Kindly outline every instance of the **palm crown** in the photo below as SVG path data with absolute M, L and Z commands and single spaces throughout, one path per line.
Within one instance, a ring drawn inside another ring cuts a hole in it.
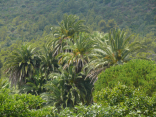
M 58 62 L 55 58 L 55 54 L 54 49 L 51 45 L 51 42 L 48 43 L 43 46 L 43 50 L 40 56 L 41 61 L 41 65 L 40 66 L 41 73 L 44 73 L 46 78 L 48 78 L 48 75 L 52 72 L 56 71 L 58 67 L 58 63 L 57 65 Z
M 56 30 L 54 31 L 54 35 L 56 38 L 54 41 L 55 49 L 60 52 L 64 52 L 62 50 L 65 45 L 66 45 L 66 41 L 67 39 L 70 40 L 68 39 L 72 40 L 75 34 L 79 34 L 79 32 L 88 32 L 88 27 L 87 27 L 84 25 L 83 24 L 84 21 L 83 20 L 79 20 L 79 18 L 77 16 L 73 15 L 69 15 L 69 16 L 66 14 L 65 13 L 63 20 L 62 20 L 60 24 L 59 22 L 59 27 L 53 30 Z
M 128 61 L 129 59 L 130 61 L 130 55 L 131 55 L 141 48 L 142 48 L 141 44 L 140 43 L 135 41 L 131 43 L 129 42 L 132 41 L 132 36 L 127 36 L 125 32 L 118 29 L 119 30 L 113 30 L 109 32 L 109 33 L 99 37 L 102 37 L 100 38 L 93 38 L 93 39 L 95 43 L 94 48 L 91 54 L 90 55 L 92 59 L 88 66 L 89 67 L 88 71 L 90 72 L 88 75 L 89 77 L 96 78 L 99 73 L 103 70 L 104 70 L 111 65 L 119 64 L 123 64 L 123 63 Z
M 13 86 L 14 83 L 15 85 L 19 82 L 23 83 L 26 82 L 25 76 L 26 77 L 31 77 L 35 72 L 35 68 L 38 68 L 39 64 L 39 60 L 37 54 L 35 50 L 35 48 L 31 48 L 31 47 L 26 45 L 22 45 L 21 48 L 16 49 L 16 51 L 12 52 L 12 54 L 7 60 L 6 65 L 7 69 L 7 73 L 10 73 L 10 80 Z
M 93 41 L 90 40 L 90 36 L 88 34 L 84 33 L 80 33 L 77 35 L 76 33 L 74 36 L 73 41 L 67 40 L 67 44 L 64 48 L 64 49 L 69 50 L 70 50 L 68 53 L 68 51 L 64 53 L 60 53 L 62 54 L 58 55 L 58 58 L 60 58 L 59 63 L 66 62 L 65 67 L 71 65 L 71 64 L 76 66 L 76 73 L 79 73 L 85 64 L 87 64 L 90 60 L 88 56 L 92 49 L 93 45 Z

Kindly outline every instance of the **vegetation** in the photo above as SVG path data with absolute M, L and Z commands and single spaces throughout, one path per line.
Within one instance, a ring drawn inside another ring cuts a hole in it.
M 35 48 L 31 48 L 30 46 L 24 45 L 19 49 L 17 49 L 14 53 L 13 51 L 11 57 L 10 55 L 6 62 L 7 70 L 8 73 L 10 73 L 10 77 L 11 83 L 16 85 L 19 81 L 21 86 L 23 83 L 21 82 L 26 82 L 26 77 L 31 77 L 35 71 L 36 68 L 37 70 L 38 64 L 39 64 L 38 59 L 35 52 Z
M 144 117 L 149 116 L 155 116 L 156 114 L 156 106 L 155 95 L 152 96 L 154 97 L 149 97 L 142 91 L 141 91 L 138 89 L 131 88 L 124 85 L 118 84 L 117 85 L 119 86 L 116 86 L 112 89 L 108 88 L 104 88 L 100 91 L 95 94 L 94 95 L 94 102 L 97 102 L 91 106 L 84 106 L 80 104 L 79 106 L 75 106 L 74 108 L 70 109 L 71 108 L 66 108 L 60 112 L 59 116 L 61 117 L 66 116 L 80 116 L 87 117 L 91 116 L 100 117 L 105 117 L 116 116 L 121 117 L 126 116 L 124 117 L 136 116 L 140 116 Z
M 90 80 L 84 80 L 83 75 L 84 74 L 76 73 L 75 72 L 75 68 L 72 66 L 71 66 L 67 69 L 69 70 L 64 70 L 60 67 L 59 69 L 60 73 L 50 74 L 50 76 L 52 80 L 47 83 L 46 86 L 45 86 L 48 91 L 42 95 L 47 100 L 48 104 L 56 106 L 58 109 L 62 107 L 62 108 L 69 107 L 73 107 L 78 104 L 81 103 L 89 105 L 91 102 L 92 96 L 92 92 L 91 90 L 93 86 L 90 82 Z
M 97 74 L 98 74 L 102 71 L 106 69 L 107 67 L 118 64 L 122 64 L 130 60 L 130 56 L 131 56 L 137 52 L 137 50 L 141 49 L 142 47 L 142 45 L 138 42 L 136 41 L 132 42 L 132 36 L 127 36 L 125 32 L 118 29 L 119 30 L 114 30 L 109 32 L 109 34 L 105 34 L 104 37 L 100 38 L 96 38 L 94 37 L 93 39 L 95 43 L 93 51 L 90 56 L 92 57 L 92 61 L 90 62 L 88 66 L 91 66 L 90 70 L 94 69 L 95 70 L 90 73 L 92 74 L 89 74 L 89 77 L 96 78 Z
M 44 0 L 21 0 L 9 0 L 5 1 L 1 0 L 0 3 L 1 14 L 0 23 L 0 106 L 0 115 L 4 116 L 19 116 L 23 117 L 27 116 L 50 117 L 64 117 L 77 116 L 88 117 L 93 116 L 97 117 L 106 116 L 128 116 L 156 116 L 156 73 L 155 55 L 156 51 L 155 24 L 155 11 L 154 0 L 137 2 L 135 1 L 113 0 L 92 0 L 88 1 L 76 0 L 56 0 L 50 1 Z M 138 9 L 142 11 L 148 11 L 148 14 L 137 13 Z M 139 34 L 141 35 L 134 34 L 134 32 Z M 6 4 L 8 8 L 6 11 Z M 38 8 L 44 9 L 43 11 Z M 139 19 L 145 19 L 143 21 Z
M 118 28 L 123 29 L 128 28 L 138 35 L 138 32 L 141 36 L 145 36 L 152 31 L 155 35 L 156 22 L 155 15 L 156 10 L 155 4 L 155 0 L 145 1 L 140 0 L 136 1 L 114 0 L 90 0 L 88 4 L 88 0 L 76 0 L 78 1 L 70 0 L 52 0 L 54 1 L 42 0 L 11 0 L 1 0 L 0 5 L 0 12 L 1 16 L 0 21 L 0 51 L 1 49 L 0 57 L 3 63 L 8 55 L 10 50 L 15 46 L 14 44 L 18 41 L 27 42 L 33 40 L 38 40 L 43 41 L 42 37 L 47 35 L 51 33 L 51 26 L 55 28 L 58 26 L 62 26 L 62 33 L 67 33 L 64 29 L 68 27 L 64 25 L 66 21 L 61 23 L 61 20 L 66 17 L 62 14 L 72 14 L 77 15 L 66 22 L 70 21 L 73 28 L 71 30 L 71 26 L 68 26 L 69 31 L 68 34 L 71 33 L 70 31 L 76 28 L 76 25 L 81 25 L 82 22 L 85 21 L 84 24 L 88 27 L 89 31 L 98 31 L 106 33 L 113 28 Z M 78 15 L 80 19 L 84 20 L 76 23 L 72 21 L 78 20 Z M 80 29 L 86 30 L 87 28 L 80 27 Z M 156 38 L 152 37 L 153 40 Z
M 18 116 L 31 116 L 34 110 L 35 108 L 35 110 L 41 108 L 43 106 L 44 100 L 40 99 L 42 98 L 38 96 L 34 96 L 30 94 L 18 94 L 10 95 L 10 90 L 8 89 L 1 89 L 0 92 L 0 99 L 1 103 L 0 114 L 2 116 L 15 116 L 13 117 Z
M 152 95 L 153 92 L 156 92 L 155 84 L 156 80 L 155 78 L 156 76 L 155 71 L 156 73 L 156 66 L 154 61 L 141 60 L 137 60 L 137 59 L 135 60 L 131 60 L 130 62 L 126 63 L 123 65 L 113 66 L 108 69 L 107 69 L 98 76 L 98 81 L 94 84 L 95 92 L 99 91 L 104 88 L 108 87 L 112 88 L 117 85 L 116 84 L 116 83 L 121 82 L 121 83 L 126 85 L 127 86 L 133 87 L 133 86 L 137 88 L 139 87 L 144 90 L 145 93 L 149 95 Z

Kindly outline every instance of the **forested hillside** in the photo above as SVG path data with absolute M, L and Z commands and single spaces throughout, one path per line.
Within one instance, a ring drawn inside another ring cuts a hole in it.
M 84 24 L 89 27 L 89 31 L 98 31 L 106 33 L 113 28 L 128 29 L 133 33 L 140 35 L 140 41 L 142 41 L 148 45 L 150 52 L 156 52 L 155 47 L 155 43 L 153 43 L 155 39 L 156 31 L 156 0 L 129 0 L 131 1 L 123 0 L 50 0 L 52 1 L 46 0 L 0 0 L 0 48 L 1 54 L 0 52 L 1 61 L 4 62 L 10 50 L 11 50 L 18 44 L 31 41 L 36 44 L 35 40 L 39 40 L 40 44 L 42 43 L 44 37 L 52 32 L 51 27 L 55 27 L 58 26 L 58 22 L 62 20 L 63 16 L 65 13 L 69 14 L 73 14 L 77 15 L 80 19 L 85 21 Z
M 50 0 L 52 1 L 46 0 L 1 0 L 0 5 L 0 40 L 3 41 L 8 38 L 12 40 L 20 39 L 25 40 L 30 40 L 39 38 L 44 32 L 49 33 L 50 31 L 50 27 L 57 25 L 57 21 L 61 21 L 64 13 L 75 14 L 86 21 L 85 24 L 90 27 L 90 30 L 102 31 L 107 32 L 110 28 L 115 27 L 126 28 L 130 28 L 134 32 L 139 34 L 144 35 L 151 31 L 155 31 L 156 26 L 155 22 L 156 10 L 156 0 L 128 0 L 130 1 L 124 0 Z

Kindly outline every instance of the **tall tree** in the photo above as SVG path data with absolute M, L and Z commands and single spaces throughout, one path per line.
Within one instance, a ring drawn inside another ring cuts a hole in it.
M 87 26 L 83 25 L 84 21 L 83 20 L 79 20 L 79 18 L 77 16 L 73 15 L 69 15 L 65 14 L 62 21 L 59 23 L 59 28 L 56 30 L 55 35 L 58 35 L 60 39 L 61 38 L 62 38 L 63 35 L 63 38 L 69 38 L 73 37 L 75 33 L 78 34 L 80 32 L 88 32 L 88 30 Z
M 89 56 L 88 56 L 91 51 L 93 48 L 93 42 L 94 41 L 90 40 L 90 36 L 88 34 L 84 33 L 78 33 L 80 34 L 75 34 L 73 38 L 73 41 L 67 40 L 67 44 L 64 48 L 64 50 L 69 50 L 71 51 L 67 51 L 59 55 L 58 58 L 60 58 L 59 63 L 62 62 L 66 62 L 65 67 L 71 65 L 77 66 L 76 67 L 76 73 L 82 72 L 81 71 L 85 64 L 86 64 L 90 61 Z
M 65 40 L 70 39 L 71 39 L 75 36 L 74 35 L 79 33 L 80 32 L 88 32 L 88 27 L 82 24 L 85 22 L 83 20 L 79 20 L 79 18 L 77 16 L 73 15 L 69 15 L 65 14 L 62 21 L 59 23 L 59 27 L 56 28 L 54 32 L 54 36 L 57 38 L 54 40 L 54 45 L 57 45 L 55 46 L 58 53 L 58 51 L 61 51 L 62 53 L 62 48 L 66 45 Z
M 53 72 L 57 71 L 58 67 L 58 61 L 59 60 L 55 59 L 55 55 L 53 46 L 50 45 L 52 45 L 51 41 L 49 42 L 43 46 L 43 50 L 40 56 L 41 62 L 40 69 L 42 73 L 44 73 L 46 78 L 48 78 L 48 75 L 52 72 Z
M 5 64 L 6 66 L 6 72 L 10 74 L 10 78 L 11 84 L 16 86 L 17 83 L 19 83 L 19 85 L 23 85 L 21 84 L 26 83 L 26 79 L 24 78 L 29 77 L 30 77 L 35 73 L 35 69 L 39 68 L 39 60 L 36 50 L 30 46 L 26 45 L 22 45 L 20 48 L 16 48 L 8 58 Z
M 143 47 L 139 42 L 135 41 L 133 41 L 132 35 L 128 36 L 125 31 L 117 29 L 115 30 L 116 29 L 112 30 L 107 34 L 101 38 L 94 38 L 93 40 L 97 41 L 96 42 L 95 47 L 90 55 L 91 57 L 92 55 L 92 59 L 88 66 L 89 68 L 90 74 L 89 72 L 88 76 L 95 78 L 101 71 L 106 69 L 108 67 L 112 65 L 121 64 L 130 60 L 130 55 L 135 54 L 139 51 L 138 50 L 142 48 Z

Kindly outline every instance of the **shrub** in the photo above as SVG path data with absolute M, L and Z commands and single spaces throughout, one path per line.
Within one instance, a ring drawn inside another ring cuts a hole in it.
M 156 89 L 156 63 L 155 65 L 154 61 L 140 60 L 135 59 L 137 60 L 132 60 L 125 64 L 121 65 L 113 66 L 105 70 L 105 71 L 98 75 L 98 79 L 95 83 L 94 88 L 95 88 L 95 92 L 107 87 L 113 88 L 116 84 L 117 83 L 119 82 L 128 86 L 140 87 L 140 88 L 144 89 L 144 90 L 147 94 L 151 96 L 154 91 L 155 93 Z
M 23 95 L 17 94 L 11 95 L 10 90 L 5 88 L 0 90 L 0 115 L 6 117 L 11 116 L 16 117 L 20 116 L 21 117 L 31 116 L 34 113 L 38 114 L 36 113 L 38 112 L 39 114 L 39 112 L 38 108 L 39 110 L 43 105 L 44 102 L 46 102 L 39 97 L 40 96 L 36 96 L 29 94 L 21 94 Z M 43 109 L 43 111 L 46 111 L 44 109 Z M 43 112 L 41 112 L 43 113 L 45 112 Z
M 121 112 L 123 116 L 132 115 L 138 115 L 151 116 L 156 115 L 156 94 L 152 94 L 154 95 L 151 97 L 147 96 L 145 92 L 141 91 L 140 89 L 132 88 L 128 87 L 124 85 L 118 84 L 118 86 L 117 86 L 112 89 L 108 88 L 109 87 L 102 89 L 102 90 L 95 93 L 94 96 L 94 101 L 99 104 L 101 104 L 106 107 L 117 108 L 115 109 L 120 110 L 123 112 Z

